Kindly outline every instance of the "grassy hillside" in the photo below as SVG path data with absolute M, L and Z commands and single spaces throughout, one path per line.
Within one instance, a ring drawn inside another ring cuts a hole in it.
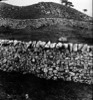
M 54 17 L 59 18 L 63 18 L 72 19 L 86 21 L 92 20 L 90 19 L 92 18 L 80 12 L 75 9 L 64 6 L 63 5 L 51 2 L 43 2 L 29 6 L 22 7 L 14 6 L 4 3 L 0 3 L 0 15 L 2 18 L 6 18 L 21 19 L 28 19 L 43 18 L 56 18 Z

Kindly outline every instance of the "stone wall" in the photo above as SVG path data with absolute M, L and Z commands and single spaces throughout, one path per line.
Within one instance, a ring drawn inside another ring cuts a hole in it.
M 91 84 L 93 83 L 92 79 L 93 69 L 93 63 L 92 65 L 93 57 L 93 46 L 90 46 L 85 44 L 81 44 L 63 43 L 60 42 L 56 43 L 51 43 L 50 41 L 46 43 L 47 42 L 41 41 L 35 41 L 23 42 L 15 40 L 14 41 L 6 40 L 0 40 L 0 70 L 2 70 L 8 72 L 14 71 L 19 72 L 24 74 L 27 73 L 35 74 L 37 76 L 41 78 L 57 80 L 58 79 L 62 79 L 67 81 L 71 81 L 83 83 Z

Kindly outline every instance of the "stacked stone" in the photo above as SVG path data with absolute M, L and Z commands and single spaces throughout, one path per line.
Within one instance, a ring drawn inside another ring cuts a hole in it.
M 93 63 L 92 65 L 93 58 L 93 54 L 92 56 L 93 50 L 93 46 L 90 46 L 86 44 L 82 44 L 64 43 L 59 42 L 57 43 L 51 43 L 50 41 L 46 43 L 47 42 L 41 41 L 35 41 L 25 42 L 14 40 L 0 40 L 0 70 L 2 70 L 8 72 L 14 71 L 21 72 L 24 74 L 26 73 L 30 73 L 34 74 L 39 77 L 42 78 L 57 80 L 58 79 L 62 79 L 66 81 L 71 81 L 83 83 L 91 84 L 93 83 L 92 79 L 93 71 Z

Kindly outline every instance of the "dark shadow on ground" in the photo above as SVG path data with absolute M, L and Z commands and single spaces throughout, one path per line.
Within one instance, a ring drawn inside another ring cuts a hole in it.
M 47 80 L 38 78 L 35 76 L 31 74 L 28 74 L 24 75 L 20 73 L 14 73 L 16 72 L 9 73 L 0 71 L 0 100 L 92 100 L 92 85 L 83 84 L 71 82 L 66 82 L 62 80 L 52 81 L 54 80 Z

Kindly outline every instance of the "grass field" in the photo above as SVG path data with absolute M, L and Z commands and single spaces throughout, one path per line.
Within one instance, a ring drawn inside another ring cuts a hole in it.
M 39 29 L 34 29 L 32 30 L 28 28 L 26 29 L 12 29 L 12 30 L 7 32 L 7 31 L 3 33 L 1 31 L 0 36 L 0 38 L 3 39 L 13 39 L 25 41 L 29 41 L 33 40 L 32 41 L 34 40 L 39 41 L 37 40 L 48 41 L 57 42 L 60 37 L 66 37 L 68 41 L 68 42 L 77 43 L 82 43 L 93 44 L 92 42 L 93 38 L 92 30 L 82 29 L 73 28 L 69 27 L 53 26 L 46 26 L 48 27 L 44 27 Z

